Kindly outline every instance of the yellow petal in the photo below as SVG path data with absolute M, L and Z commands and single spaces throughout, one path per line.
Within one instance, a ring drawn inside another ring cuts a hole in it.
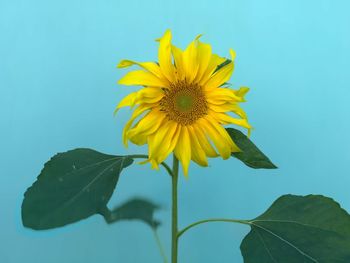
M 190 163 L 191 157 L 191 142 L 190 140 L 188 131 L 186 126 L 181 126 L 181 130 L 176 147 L 175 146 L 174 152 L 176 156 L 180 161 L 182 165 L 184 174 L 186 177 L 188 174 L 188 168 Z
M 171 83 L 174 82 L 175 77 L 174 74 L 174 67 L 172 63 L 171 50 L 171 40 L 172 36 L 170 30 L 167 30 L 163 36 L 159 41 L 160 43 L 159 47 L 158 56 L 160 67 L 163 74 Z
M 163 80 L 166 80 L 163 75 L 158 64 L 154 62 L 138 62 L 130 60 L 121 60 L 117 67 L 120 68 L 124 68 L 129 67 L 133 65 L 137 65 L 148 71 L 153 74 L 159 78 Z
M 243 102 L 243 97 L 238 94 L 237 95 L 237 91 L 227 88 L 219 87 L 221 88 L 216 88 L 209 90 L 207 90 L 206 94 L 206 98 L 207 96 L 209 102 L 214 101 L 234 102 Z
M 242 98 L 242 101 L 246 101 L 244 99 L 244 97 L 249 90 L 249 88 L 247 87 L 242 87 L 238 90 L 234 91 L 236 95 Z
M 131 117 L 124 127 L 122 135 L 124 145 L 127 147 L 128 145 L 128 140 L 127 133 L 132 125 L 135 119 L 145 112 L 145 111 L 149 110 L 152 106 L 153 105 L 148 105 L 144 104 L 142 105 L 141 105 L 135 109 Z
M 164 91 L 162 89 L 155 87 L 144 87 L 146 88 L 142 88 L 139 92 L 138 90 L 138 95 L 135 102 L 136 104 L 141 103 L 153 103 L 157 102 L 161 99 L 162 99 L 164 95 Z
M 203 118 L 200 120 L 199 121 L 202 129 L 204 133 L 206 133 L 214 144 L 216 148 L 219 152 L 221 156 L 225 159 L 227 159 L 230 155 L 231 154 L 230 147 L 226 144 L 226 140 L 223 139 L 217 131 L 217 130 L 213 128 L 213 127 L 208 121 Z
M 215 72 L 209 80 L 204 84 L 204 88 L 208 90 L 216 88 L 220 86 L 229 80 L 232 74 L 233 70 L 233 62 L 230 62 L 219 70 Z
M 199 142 L 196 134 L 192 126 L 187 126 L 191 142 L 191 159 L 201 166 L 208 166 L 208 161 L 205 153 L 201 145 L 201 142 Z
M 156 159 L 149 159 L 153 164 L 154 167 L 158 167 L 159 164 L 165 160 L 168 156 L 174 149 L 178 141 L 179 136 L 181 131 L 181 126 L 177 125 L 176 128 L 174 126 L 172 130 L 171 128 L 170 131 L 172 131 L 173 129 L 174 132 L 173 136 L 166 137 L 169 141 L 170 139 L 170 144 L 168 143 L 165 144 L 169 145 L 168 149 L 165 150 L 158 154 L 154 157 Z M 149 143 L 152 136 L 149 136 Z M 150 147 L 149 149 L 149 155 L 150 153 Z M 163 150 L 165 149 L 164 147 Z
M 205 89 L 212 89 L 220 86 L 229 80 L 232 74 L 234 67 L 234 60 L 236 55 L 234 51 L 231 49 L 230 48 L 231 61 L 215 72 L 209 79 L 206 83 L 203 83 L 205 87 Z
M 150 136 L 148 141 L 149 145 L 149 159 L 155 159 L 159 164 L 166 159 L 168 155 L 172 152 L 175 146 L 177 141 L 178 135 L 177 129 L 178 125 L 175 121 L 167 121 L 151 136 Z
M 180 136 L 181 130 L 181 125 L 177 125 L 175 129 L 176 129 L 176 130 L 170 141 L 170 145 L 167 151 L 167 153 L 165 153 L 166 156 L 170 154 L 175 148 L 177 144 L 179 136 Z
M 211 116 L 215 116 L 215 119 L 222 124 L 234 124 L 245 128 L 250 129 L 252 128 L 250 124 L 248 123 L 247 119 L 240 119 L 234 118 L 224 113 L 211 112 Z
M 205 118 L 200 119 L 201 124 L 205 133 L 207 133 L 211 140 L 212 140 L 223 159 L 226 159 L 230 157 L 231 153 L 235 151 L 239 151 L 239 149 L 234 143 L 227 133 L 225 129 L 215 121 L 216 120 L 209 116 L 205 116 L 207 117 Z
M 135 92 L 131 93 L 122 99 L 116 108 L 114 112 L 115 115 L 119 109 L 123 107 L 128 107 L 126 106 L 132 107 L 138 104 L 143 103 L 150 104 L 155 103 L 159 101 L 163 98 L 164 94 L 164 92 L 162 89 L 154 87 L 147 87 Z
M 206 118 L 212 125 L 217 131 L 224 140 L 226 140 L 227 144 L 230 148 L 230 151 L 233 152 L 241 152 L 240 148 L 239 148 L 229 135 L 225 128 L 220 125 L 215 118 L 210 115 L 207 115 Z
M 226 58 L 221 57 L 215 54 L 212 54 L 208 65 L 207 68 L 203 74 L 200 81 L 200 85 L 203 86 L 208 80 L 210 78 L 217 68 L 217 67 L 226 61 Z
M 202 128 L 197 124 L 193 124 L 192 127 L 205 153 L 208 157 L 217 157 L 218 155 L 218 154 L 213 147 L 209 141 L 207 137 L 202 130 Z
M 197 59 L 197 40 L 195 40 L 191 42 L 183 53 L 183 60 L 184 72 L 186 76 L 187 81 L 190 83 L 194 80 L 197 74 L 198 68 L 199 67 Z
M 196 83 L 199 83 L 201 80 L 205 72 L 207 71 L 208 67 L 209 64 L 212 57 L 212 49 L 210 44 L 203 43 L 199 41 L 198 42 L 197 50 L 198 54 L 198 62 L 199 66 L 197 74 L 195 80 Z
M 209 103 L 209 109 L 218 113 L 228 112 L 232 112 L 242 118 L 247 119 L 247 116 L 245 112 L 242 108 L 240 108 L 238 104 L 225 103 L 220 105 Z
M 166 115 L 156 110 L 152 110 L 146 114 L 133 128 L 128 131 L 127 136 L 130 140 L 135 141 L 144 142 L 143 137 L 152 134 L 157 131 Z M 136 138 L 139 137 L 141 138 Z
M 143 145 L 147 143 L 149 137 L 156 132 L 163 125 L 164 121 L 164 117 L 157 113 L 153 113 L 155 112 L 153 110 L 146 115 L 136 124 L 134 128 L 130 129 L 127 134 L 128 139 L 132 142 L 137 145 Z
M 153 169 L 157 169 L 158 171 L 159 167 L 159 163 L 158 163 L 153 159 L 149 159 L 150 164 L 151 162 L 151 166 Z
M 175 66 L 176 72 L 176 78 L 179 80 L 183 80 L 185 77 L 183 61 L 183 51 L 179 48 L 173 45 L 172 46 L 172 52 L 174 59 Z
M 135 105 L 136 97 L 137 99 L 138 92 L 134 92 L 127 95 L 127 96 L 122 99 L 115 109 L 114 114 L 116 114 L 119 109 L 123 107 L 128 107 L 126 106 L 133 107 Z
M 229 50 L 232 62 L 235 60 L 236 56 L 236 52 L 232 49 Z
M 131 86 L 132 85 L 150 86 L 157 87 L 167 87 L 167 83 L 162 80 L 148 71 L 140 70 L 137 70 L 129 72 L 127 74 L 118 81 L 118 84 Z

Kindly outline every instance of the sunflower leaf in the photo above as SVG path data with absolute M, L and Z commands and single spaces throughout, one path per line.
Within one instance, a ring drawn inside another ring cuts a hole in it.
M 346 211 L 342 209 L 338 203 L 331 199 L 320 195 L 297 196 L 293 195 L 284 195 L 275 201 L 267 211 L 255 219 L 250 221 L 251 229 L 250 233 L 243 239 L 241 246 L 241 250 L 245 263 L 270 263 L 274 262 L 293 263 L 307 262 L 322 263 L 346 263 L 350 262 L 350 216 Z
M 37 180 L 25 193 L 22 208 L 22 221 L 24 226 L 37 230 L 48 229 L 59 227 L 84 219 L 99 212 L 99 210 L 105 207 L 111 196 L 118 181 L 122 169 L 132 164 L 133 160 L 126 156 L 117 156 L 104 154 L 90 149 L 81 148 L 58 154 L 46 163 Z
M 240 131 L 236 129 L 232 128 L 227 128 L 226 130 L 232 139 L 243 152 L 235 152 L 230 155 L 240 160 L 249 167 L 257 169 L 261 168 L 268 169 L 275 169 L 277 168 L 264 153 L 259 150 L 253 142 L 249 140 L 249 138 Z
M 135 198 L 128 201 L 121 205 L 114 208 L 114 209 L 110 210 L 106 207 L 102 211 L 101 209 L 101 214 L 109 224 L 125 220 L 138 220 L 142 221 L 147 224 L 152 228 L 157 228 L 160 224 L 160 222 L 154 219 L 154 212 L 160 208 L 159 206 L 147 200 L 139 198 Z

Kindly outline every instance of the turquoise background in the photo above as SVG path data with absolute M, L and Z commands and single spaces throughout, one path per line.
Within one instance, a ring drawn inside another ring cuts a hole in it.
M 45 162 L 56 153 L 79 147 L 90 147 L 103 152 L 125 154 L 146 152 L 145 148 L 124 148 L 121 143 L 122 126 L 130 115 L 129 109 L 121 110 L 115 119 L 112 113 L 119 100 L 135 88 L 119 86 L 115 83 L 126 71 L 114 68 L 120 59 L 126 58 L 144 61 L 157 60 L 157 44 L 154 39 L 161 36 L 167 27 L 173 29 L 174 43 L 184 48 L 198 33 L 204 33 L 203 41 L 211 43 L 216 53 L 227 56 L 230 47 L 237 51 L 236 69 L 231 81 L 236 89 L 243 84 L 251 88 L 245 108 L 255 129 L 252 134 L 252 140 L 279 166 L 279 170 L 253 170 L 234 160 L 211 159 L 209 168 L 204 169 L 192 164 L 188 181 L 181 177 L 179 197 L 180 227 L 207 217 L 253 218 L 263 212 L 279 196 L 287 193 L 300 194 L 318 193 L 335 198 L 350 212 L 349 174 L 350 84 L 349 72 L 350 64 L 350 2 L 345 0 L 243 1 L 162 1 L 158 0 L 96 1 L 52 1 L 0 0 L 0 111 L 1 116 L 0 237 L 0 263 L 33 263 L 162 262 L 149 227 L 139 222 L 127 222 L 108 226 L 99 215 L 61 229 L 37 232 L 24 228 L 21 223 L 20 208 L 24 192 L 35 180 Z M 179 263 L 243 262 L 239 248 L 240 242 L 249 229 L 245 226 L 221 223 L 214 223 L 191 230 L 180 242 Z M 169 252 L 170 179 L 163 171 L 153 171 L 147 166 L 135 165 L 127 170 L 121 178 L 116 192 L 109 204 L 113 206 L 135 196 L 141 196 L 158 202 L 165 208 L 156 215 L 165 223 L 160 229 L 161 238 Z

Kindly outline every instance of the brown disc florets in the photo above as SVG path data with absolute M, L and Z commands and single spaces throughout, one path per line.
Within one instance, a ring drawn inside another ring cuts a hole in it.
M 188 83 L 184 80 L 171 84 L 169 89 L 165 89 L 165 94 L 160 103 L 161 110 L 166 114 L 169 120 L 173 120 L 182 125 L 190 125 L 200 118 L 207 114 L 208 108 L 207 101 L 202 87 L 197 84 L 192 83 Z

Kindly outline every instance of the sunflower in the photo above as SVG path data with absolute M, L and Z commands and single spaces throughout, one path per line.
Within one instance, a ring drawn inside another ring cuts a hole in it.
M 202 166 L 208 166 L 207 157 L 216 157 L 220 155 L 223 159 L 229 158 L 232 152 L 239 152 L 240 150 L 222 125 L 234 124 L 246 128 L 249 132 L 251 128 L 248 122 L 245 112 L 240 108 L 239 103 L 244 101 L 244 95 L 250 90 L 245 87 L 235 90 L 229 88 L 227 82 L 230 78 L 234 68 L 235 51 L 230 50 L 231 60 L 224 58 L 212 53 L 211 45 L 199 41 L 200 36 L 195 38 L 184 51 L 171 43 L 172 35 L 169 29 L 159 40 L 158 62 L 137 62 L 129 60 L 123 60 L 119 63 L 118 68 L 124 68 L 134 65 L 138 65 L 141 69 L 129 72 L 119 80 L 118 84 L 133 86 L 143 86 L 139 91 L 131 93 L 122 100 L 117 107 L 116 111 L 122 107 L 128 106 L 134 108 L 133 114 L 125 126 L 123 132 L 123 141 L 126 147 L 129 141 L 137 145 L 148 144 L 148 155 L 152 168 L 156 168 L 173 152 L 180 161 L 185 175 L 188 175 L 188 168 L 191 160 Z

